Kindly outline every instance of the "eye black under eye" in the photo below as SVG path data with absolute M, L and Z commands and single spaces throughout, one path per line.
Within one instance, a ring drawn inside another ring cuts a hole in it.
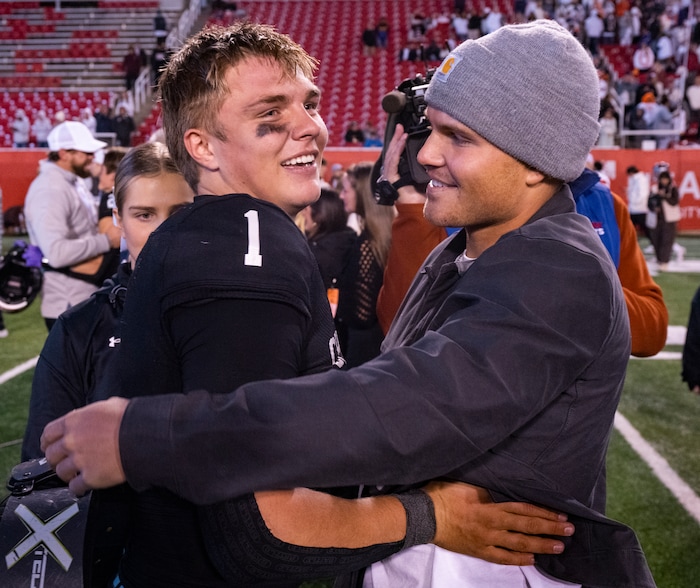
M 262 124 L 257 127 L 256 134 L 257 137 L 263 137 L 269 134 L 274 133 L 282 133 L 286 132 L 286 126 L 284 125 Z

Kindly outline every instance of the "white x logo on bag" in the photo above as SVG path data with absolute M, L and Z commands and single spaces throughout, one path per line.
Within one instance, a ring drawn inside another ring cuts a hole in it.
M 60 512 L 45 523 L 23 504 L 16 508 L 15 513 L 32 533 L 19 542 L 12 551 L 7 554 L 5 559 L 8 570 L 38 545 L 42 542 L 57 562 L 67 571 L 72 563 L 73 558 L 66 548 L 54 533 L 79 512 L 78 503 L 74 504 Z

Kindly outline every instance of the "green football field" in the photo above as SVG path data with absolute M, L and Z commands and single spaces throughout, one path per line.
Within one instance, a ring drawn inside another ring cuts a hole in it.
M 700 586 L 700 428 L 700 397 L 691 395 L 680 379 L 680 359 L 631 359 L 619 412 L 642 440 L 631 445 L 619 431 L 614 434 L 608 457 L 608 515 L 633 527 L 639 536 L 659 588 L 692 588 Z M 46 333 L 37 302 L 24 312 L 4 317 L 10 336 L 0 340 L 0 476 L 4 483 L 10 468 L 18 462 L 21 438 L 23 433 L 32 378 L 31 360 L 40 353 Z M 686 326 L 691 298 L 700 284 L 700 273 L 665 273 L 656 278 L 663 290 L 669 311 L 671 325 Z M 700 238 L 679 239 L 687 248 L 686 258 L 700 260 Z M 682 348 L 678 345 L 669 345 L 665 351 L 677 354 Z M 327 585 L 318 581 L 315 586 Z

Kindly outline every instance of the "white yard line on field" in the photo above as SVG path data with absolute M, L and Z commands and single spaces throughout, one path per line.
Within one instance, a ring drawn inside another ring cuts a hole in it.
M 4 373 L 0 374 L 0 385 L 21 374 L 35 367 L 38 360 L 38 356 L 37 356 L 11 369 Z
M 682 358 L 682 352 L 666 351 L 662 351 L 653 356 L 647 357 L 640 357 L 630 356 L 630 360 L 667 360 L 680 361 Z
M 15 377 L 35 367 L 38 360 L 38 356 L 36 356 L 11 369 L 4 373 L 0 374 L 0 386 Z M 23 439 L 16 439 L 0 444 L 0 449 L 20 444 Z
M 0 449 L 2 449 L 18 445 L 24 440 L 20 439 L 16 439 L 4 443 L 0 443 Z
M 615 427 L 640 457 L 652 470 L 657 477 L 678 500 L 685 509 L 696 521 L 700 524 L 700 498 L 687 483 L 683 481 L 667 462 L 641 435 L 621 413 L 617 412 L 615 416 Z

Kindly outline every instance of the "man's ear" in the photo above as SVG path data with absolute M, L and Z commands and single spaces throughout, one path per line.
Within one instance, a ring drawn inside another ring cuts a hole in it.
M 533 168 L 528 166 L 525 181 L 528 186 L 533 187 L 546 181 L 548 178 L 546 175 Z
M 215 171 L 219 169 L 218 161 L 211 147 L 208 133 L 200 129 L 188 129 L 185 133 L 183 140 L 186 148 L 189 154 L 196 163 L 210 171 Z

